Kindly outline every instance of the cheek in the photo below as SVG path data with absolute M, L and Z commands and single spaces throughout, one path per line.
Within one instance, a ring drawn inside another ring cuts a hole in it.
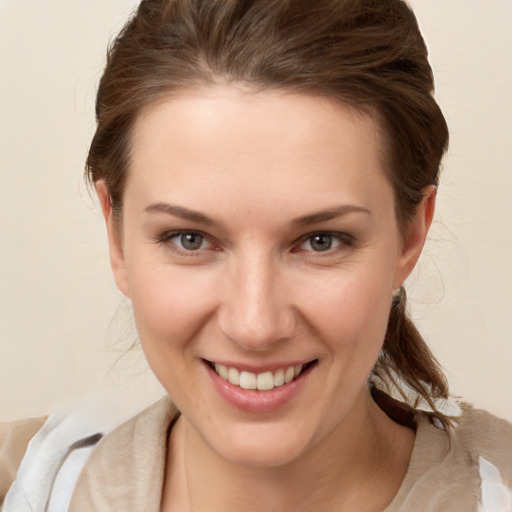
M 347 358 L 349 352 L 378 354 L 382 345 L 387 326 L 392 297 L 392 279 L 391 274 L 385 272 L 381 274 L 362 269 L 361 271 L 342 271 L 329 277 L 322 283 L 309 290 L 303 297 L 302 303 L 306 305 L 304 311 L 308 321 L 313 327 L 330 345 L 335 352 L 342 351 Z
M 176 346 L 184 344 L 198 332 L 213 309 L 213 298 L 215 286 L 214 278 L 210 275 L 195 268 L 180 268 L 160 263 L 139 265 L 137 261 L 127 267 L 130 293 L 135 319 L 141 342 L 145 350 L 153 346 L 160 350 L 163 343 L 171 350 Z
M 212 279 L 191 270 L 177 269 L 169 265 L 136 265 L 129 277 L 130 293 L 135 321 L 141 345 L 149 365 L 155 375 L 176 403 L 181 403 L 180 394 L 186 393 L 187 387 L 182 384 L 188 380 L 188 368 L 191 361 L 195 359 L 195 343 L 212 313 Z M 188 396 L 186 401 L 197 407 L 202 405 L 195 402 L 196 398 Z

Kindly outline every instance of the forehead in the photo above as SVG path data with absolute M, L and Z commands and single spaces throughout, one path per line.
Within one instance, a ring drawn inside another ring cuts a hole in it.
M 381 142 L 378 123 L 376 117 L 348 104 L 330 97 L 291 92 L 282 89 L 257 91 L 246 87 L 233 85 L 201 86 L 180 91 L 145 107 L 137 118 L 134 129 L 134 145 L 147 143 L 140 136 L 152 126 L 166 129 L 169 136 L 175 127 L 181 135 L 185 129 L 188 135 L 192 135 L 198 138 L 204 135 L 216 144 L 217 129 L 221 127 L 225 136 L 230 130 L 233 136 L 233 143 L 240 141 L 243 135 L 258 135 L 259 141 L 274 140 L 274 136 L 278 131 L 280 143 L 295 142 L 306 148 L 311 145 L 319 142 L 329 144 L 334 138 L 338 145 L 352 136 L 366 136 L 368 141 L 380 148 Z M 288 133 L 294 137 L 295 141 L 287 137 Z M 334 129 L 337 124 L 341 130 Z M 298 139 L 302 134 L 303 140 Z
M 378 125 L 374 119 L 339 102 L 323 97 L 277 91 L 252 92 L 229 86 L 219 86 L 183 92 L 152 105 L 139 116 L 134 127 L 130 167 L 126 186 L 165 195 L 182 194 L 194 200 L 199 197 L 205 201 L 205 191 L 215 195 L 219 191 L 245 201 L 260 204 L 262 200 L 284 200 L 298 196 L 319 202 L 338 202 L 345 199 L 364 201 L 389 189 L 381 160 L 381 143 Z

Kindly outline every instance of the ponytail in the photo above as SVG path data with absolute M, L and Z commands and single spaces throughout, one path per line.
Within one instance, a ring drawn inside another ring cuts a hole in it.
M 448 387 L 446 379 L 440 365 L 406 311 L 406 293 L 403 286 L 393 298 L 383 349 L 372 373 L 389 388 L 395 388 L 409 405 L 417 406 L 420 399 L 424 399 L 434 413 L 447 427 L 451 420 L 437 409 L 435 400 L 448 398 Z M 403 383 L 418 397 L 412 401 L 404 389 Z

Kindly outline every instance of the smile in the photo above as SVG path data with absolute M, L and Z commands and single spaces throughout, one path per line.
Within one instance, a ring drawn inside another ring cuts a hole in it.
M 280 368 L 274 371 L 266 371 L 258 374 L 248 371 L 242 371 L 234 367 L 229 367 L 221 364 L 211 363 L 211 366 L 220 377 L 231 384 L 247 390 L 270 391 L 276 387 L 280 387 L 293 381 L 306 369 L 316 362 L 316 360 L 306 364 L 301 364 Z

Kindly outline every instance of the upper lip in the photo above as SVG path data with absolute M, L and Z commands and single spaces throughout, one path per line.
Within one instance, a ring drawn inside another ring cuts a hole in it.
M 316 362 L 318 360 L 314 358 L 310 359 L 297 359 L 278 362 L 270 362 L 267 364 L 260 364 L 237 362 L 225 360 L 209 359 L 205 359 L 205 361 L 211 364 L 219 364 L 231 368 L 235 368 L 241 371 L 246 371 L 257 374 L 269 371 L 276 371 L 279 369 L 285 369 L 299 365 L 305 365 Z

